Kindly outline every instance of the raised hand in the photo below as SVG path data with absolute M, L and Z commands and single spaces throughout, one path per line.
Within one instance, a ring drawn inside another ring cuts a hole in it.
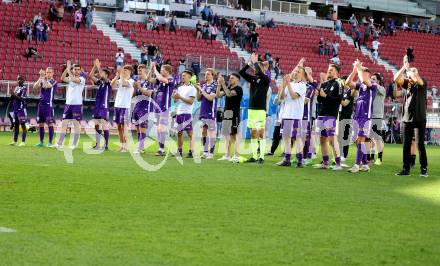
M 66 64 L 66 68 L 70 70 L 72 65 L 70 60 L 68 60 Z
M 408 59 L 408 57 L 406 54 L 403 59 L 403 64 L 406 70 L 408 70 L 410 67 Z
M 258 54 L 256 53 L 252 53 L 250 60 L 251 63 L 254 64 L 258 61 Z
M 217 81 L 219 84 L 223 84 L 224 82 L 224 77 L 223 76 L 219 74 Z
M 289 74 L 287 74 L 283 76 L 283 82 L 286 86 L 291 80 L 291 78 Z
M 44 78 L 45 74 L 45 71 L 42 69 L 41 68 L 39 72 L 40 78 Z
M 304 67 L 305 58 L 301 58 L 298 64 L 300 67 Z
M 101 61 L 100 63 L 99 59 L 95 59 L 95 61 L 94 65 L 98 68 L 102 67 L 101 66 Z
M 322 83 L 326 81 L 327 75 L 326 73 L 320 73 L 320 82 Z

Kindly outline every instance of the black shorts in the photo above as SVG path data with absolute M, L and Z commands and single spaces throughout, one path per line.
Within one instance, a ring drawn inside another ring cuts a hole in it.
M 238 116 L 234 116 L 230 119 L 223 119 L 222 124 L 222 134 L 225 135 L 229 134 L 230 135 L 235 135 L 238 133 L 238 129 L 240 122 L 240 117 Z
M 384 135 L 383 124 L 383 119 L 377 118 L 373 118 L 372 120 L 371 118 L 372 126 L 372 132 L 374 132 L 374 134 L 371 134 L 370 139 L 378 139 L 378 136 L 383 139 Z

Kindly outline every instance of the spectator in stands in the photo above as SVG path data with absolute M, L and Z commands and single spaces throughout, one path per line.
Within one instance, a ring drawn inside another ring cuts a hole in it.
M 54 3 L 51 3 L 49 8 L 48 17 L 50 21 L 54 21 L 56 19 L 57 15 L 57 13 L 56 8 Z
M 319 55 L 324 55 L 325 53 L 325 42 L 323 37 L 321 37 L 319 41 Z
M 27 24 L 25 18 L 22 23 L 20 25 L 19 30 L 19 34 L 20 38 L 22 41 L 22 42 L 26 39 L 27 31 Z
M 123 7 L 123 12 L 128 13 L 130 12 L 129 2 L 128 0 L 124 0 Z
M 35 26 L 39 21 L 43 20 L 42 19 L 41 12 L 39 13 L 33 17 L 33 21 L 32 21 Z
M 196 25 L 196 39 L 201 39 L 202 37 L 202 33 L 203 27 L 201 23 L 200 22 L 199 20 Z
M 192 64 L 191 65 L 191 70 L 194 74 L 195 75 L 197 80 L 199 80 L 199 76 L 201 69 L 200 63 L 196 60 L 193 60 Z
M 269 28 L 275 28 L 276 26 L 273 18 L 272 18 L 267 22 L 266 27 Z
M 325 55 L 331 56 L 332 44 L 329 38 L 327 38 L 325 44 Z
M 213 39 L 215 42 L 218 32 L 219 34 L 219 31 L 216 24 L 213 24 L 209 26 L 209 30 L 211 38 L 211 44 L 213 43 Z
M 373 24 L 369 23 L 369 24 L 365 26 L 364 33 L 363 45 L 367 45 L 367 43 L 369 40 L 372 30 Z
M 115 59 L 116 57 L 116 68 L 119 69 L 124 65 L 124 61 L 125 55 L 122 49 L 123 48 L 119 48 L 117 53 L 116 54 Z
M 64 7 L 62 3 L 57 3 L 56 6 L 56 17 L 58 21 L 61 21 L 63 19 L 64 15 Z
M 428 22 L 425 22 L 424 32 L 426 33 L 430 33 L 431 32 L 430 25 L 429 26 Z
M 381 44 L 376 38 L 372 43 L 372 49 L 378 51 L 379 47 L 380 44 L 381 46 Z
M 66 8 L 69 13 L 72 13 L 74 9 L 74 4 L 73 0 L 67 0 L 67 8 Z
M 246 35 L 248 31 L 248 27 L 247 27 L 246 23 L 240 23 L 237 27 L 237 37 L 239 45 L 242 51 L 246 48 Z
M 87 14 L 88 8 L 87 9 L 88 4 L 87 1 L 89 0 L 80 0 L 79 3 L 80 1 L 80 6 L 83 17 L 84 19 L 86 15 Z
M 176 33 L 177 25 L 177 20 L 175 16 L 172 16 L 169 23 L 169 31 L 172 32 Z
M 179 64 L 177 68 L 179 76 L 185 71 L 186 67 L 185 63 L 185 59 L 181 58 L 183 59 L 180 59 Z
M 224 34 L 224 39 L 229 48 L 230 44 L 232 35 L 232 27 L 231 23 L 228 22 L 227 24 L 226 22 Z
M 351 34 L 356 31 L 358 24 L 358 22 L 356 18 L 355 14 L 352 14 L 352 15 L 349 20 L 349 24 L 351 25 Z
M 408 31 L 409 30 L 409 26 L 407 20 L 407 18 L 402 24 L 402 30 L 404 31 Z
M 203 30 L 202 39 L 206 39 L 205 40 L 209 38 L 209 27 L 208 23 L 205 23 L 203 26 Z
M 338 18 L 337 12 L 335 10 L 332 12 L 331 19 L 334 23 Z
M 86 28 L 86 29 L 90 30 L 92 26 L 93 22 L 93 11 L 91 7 L 90 6 L 87 10 L 87 12 L 85 16 Z
M 269 68 L 273 68 L 273 59 L 272 54 L 268 51 L 267 50 L 264 56 L 265 62 L 266 60 L 269 64 Z
M 208 17 L 209 13 L 208 7 L 206 4 L 204 8 L 203 8 L 201 12 L 202 20 L 205 20 L 206 21 Z
M 414 61 L 414 53 L 413 53 L 414 51 L 412 46 L 409 46 L 407 49 L 407 54 L 408 62 L 411 63 Z
M 37 42 L 43 42 L 43 32 L 44 28 L 43 24 L 41 20 L 37 20 L 39 21 L 35 24 L 36 36 Z
M 379 55 L 378 51 L 373 49 L 371 49 L 372 57 L 374 63 L 376 64 L 378 63 Z
M 259 35 L 257 32 L 253 31 L 251 31 L 249 38 L 250 40 L 252 52 L 253 51 L 257 49 L 258 49 Z
M 77 9 L 74 15 L 74 19 L 75 25 L 74 27 L 78 30 L 80 27 L 82 20 L 82 13 L 80 9 Z
M 356 48 L 360 50 L 361 50 L 360 42 L 361 34 L 358 28 L 356 28 L 355 31 L 354 45 L 355 47 Z
M 148 66 L 149 66 L 151 62 L 155 60 L 155 58 L 157 51 L 157 47 L 152 43 L 150 43 L 147 48 L 147 62 Z
M 339 19 L 338 18 L 335 22 L 335 30 L 337 35 L 341 35 L 340 34 L 342 27 L 342 21 Z
M 27 25 L 26 29 L 27 37 L 26 37 L 28 42 L 30 43 L 32 41 L 33 35 L 33 29 L 34 27 L 32 21 L 30 21 Z
M 47 42 L 48 40 L 48 34 L 50 30 L 49 24 L 47 22 L 43 22 L 43 32 L 42 34 L 43 42 Z
M 26 57 L 28 61 L 30 57 L 31 58 L 41 58 L 41 57 L 38 53 L 37 49 L 33 47 L 28 47 L 25 51 L 25 57 Z
M 339 49 L 340 45 L 338 41 L 336 40 L 338 39 L 335 39 L 332 45 L 333 51 L 333 56 L 337 56 L 339 53 Z

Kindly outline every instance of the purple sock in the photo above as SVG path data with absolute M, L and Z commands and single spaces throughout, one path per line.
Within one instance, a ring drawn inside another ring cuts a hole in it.
M 328 165 L 329 161 L 329 156 L 327 155 L 323 155 L 323 163 L 324 165 Z
M 104 135 L 105 143 L 105 147 L 108 147 L 109 137 L 109 130 L 104 130 Z
M 368 163 L 367 154 L 363 152 L 362 160 L 362 164 L 365 166 L 369 164 Z M 362 145 L 361 143 L 363 150 L 363 151 L 367 151 L 365 150 L 366 148 L 364 142 Z
M 178 152 L 181 156 L 182 155 L 182 151 L 183 153 L 182 148 L 178 148 Z
M 165 141 L 166 137 L 166 133 L 164 132 L 159 132 L 158 134 L 158 138 L 159 146 L 160 150 L 163 150 L 164 148 Z
M 297 153 L 296 156 L 297 160 L 297 164 L 302 164 L 303 162 L 303 154 L 301 153 Z
M 27 131 L 23 131 L 22 134 L 22 142 L 24 143 L 26 139 Z
M 141 133 L 139 134 L 139 138 L 138 149 L 140 150 L 144 150 L 144 144 L 146 136 L 146 134 L 145 133 Z
M 209 144 L 207 140 L 207 137 L 202 137 L 202 144 L 204 148 L 204 152 L 207 153 L 208 151 L 208 146 Z
M 76 146 L 77 146 L 79 140 L 80 134 L 78 133 L 74 133 L 73 136 L 74 136 L 73 141 L 73 145 Z
M 61 132 L 63 133 L 60 133 L 60 137 L 58 142 L 58 146 L 59 144 L 60 146 L 64 144 L 63 143 L 66 133 L 65 132 Z
M 99 129 L 97 130 L 96 131 L 96 146 L 99 147 L 100 147 L 100 143 L 101 135 L 102 131 Z
M 45 133 L 44 131 L 44 127 L 39 127 L 39 131 L 40 143 L 43 143 L 44 141 L 44 137 Z
M 307 139 L 304 143 L 303 154 L 305 158 L 309 158 L 307 156 L 309 153 L 310 145 L 310 141 L 308 140 Z
M 48 130 L 49 132 L 49 143 L 52 144 L 53 140 L 54 132 L 54 128 L 53 126 L 49 126 Z
M 340 156 L 339 156 L 335 158 L 335 162 L 337 166 L 340 166 L 341 164 L 341 160 Z
M 286 162 L 290 162 L 291 160 L 291 154 L 285 153 L 285 160 Z
M 356 165 L 360 165 L 363 155 L 362 151 L 362 147 L 361 144 L 357 144 L 357 148 L 356 161 Z
M 207 139 L 209 140 L 210 149 L 210 153 L 213 154 L 215 149 L 215 146 L 216 138 L 211 138 Z

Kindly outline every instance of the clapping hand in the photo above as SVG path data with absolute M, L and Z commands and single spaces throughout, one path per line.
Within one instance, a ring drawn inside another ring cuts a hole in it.
M 41 68 L 39 72 L 40 78 L 44 78 L 45 76 L 45 71 L 42 69 Z
M 101 61 L 100 63 L 99 59 L 95 59 L 94 65 L 98 68 L 102 67 L 101 66 Z
M 252 64 L 255 64 L 258 60 L 258 54 L 256 53 L 252 53 L 250 60 L 251 65 Z
M 70 71 L 72 64 L 71 66 L 71 62 L 69 59 L 66 64 L 66 68 Z
M 403 64 L 406 70 L 408 71 L 410 67 L 408 59 L 408 57 L 406 54 L 403 59 Z

